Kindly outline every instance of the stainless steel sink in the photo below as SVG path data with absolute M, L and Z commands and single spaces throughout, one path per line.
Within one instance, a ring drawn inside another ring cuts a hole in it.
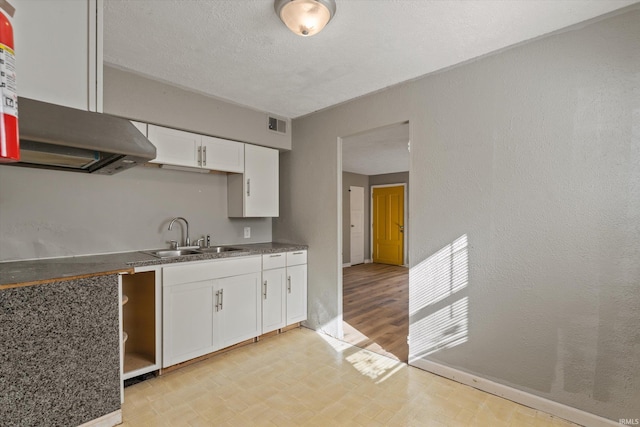
M 226 246 L 218 246 L 216 247 L 210 247 L 194 249 L 164 249 L 158 250 L 144 251 L 144 253 L 160 258 L 169 258 L 182 256 L 189 255 L 193 255 L 215 253 L 220 253 L 236 251 L 242 251 L 242 248 L 237 248 Z
M 161 258 L 166 258 L 182 256 L 187 255 L 195 255 L 201 253 L 197 251 L 189 249 L 174 250 L 170 249 L 162 250 L 144 251 L 153 256 Z
M 218 246 L 216 247 L 211 247 L 201 248 L 197 250 L 198 252 L 203 253 L 219 253 L 235 251 L 240 251 L 243 249 L 225 246 Z

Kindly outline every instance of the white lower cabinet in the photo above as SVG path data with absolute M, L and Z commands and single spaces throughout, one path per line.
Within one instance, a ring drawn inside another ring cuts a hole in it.
M 270 332 L 307 319 L 307 250 L 268 254 L 262 255 L 263 269 L 262 324 L 262 333 Z
M 164 287 L 163 299 L 164 303 L 163 354 L 163 368 L 215 351 L 216 347 L 214 340 L 214 304 L 215 282 L 211 280 L 191 283 L 183 283 Z
M 267 254 L 263 255 L 262 292 L 262 333 L 268 333 L 286 326 L 286 282 L 285 253 Z
M 287 268 L 286 311 L 286 324 L 289 325 L 294 323 L 303 321 L 307 319 L 307 250 L 303 251 L 295 251 L 287 253 Z
M 307 250 L 213 260 L 171 265 L 162 268 L 162 356 L 162 367 L 167 367 L 190 360 L 305 320 L 307 316 Z
M 261 319 L 261 262 L 260 255 L 230 259 L 223 259 L 163 267 L 163 367 L 171 366 L 221 349 L 260 335 Z
M 216 313 L 218 324 L 219 339 L 218 348 L 224 348 L 255 337 L 260 336 L 261 324 L 261 309 L 260 272 L 247 274 L 217 280 L 218 298 L 218 307 Z

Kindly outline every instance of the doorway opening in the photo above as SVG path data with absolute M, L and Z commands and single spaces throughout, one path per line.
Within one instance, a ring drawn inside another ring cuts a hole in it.
M 342 286 L 343 340 L 351 344 L 406 363 L 408 358 L 408 263 L 409 245 L 407 232 L 409 225 L 408 209 L 410 128 L 408 121 L 341 138 L 342 188 L 342 255 L 343 267 Z

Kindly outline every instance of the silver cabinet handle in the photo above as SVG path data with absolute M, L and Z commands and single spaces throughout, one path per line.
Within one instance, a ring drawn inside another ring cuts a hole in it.
M 288 276 L 287 280 L 288 282 L 288 287 L 287 285 L 288 291 L 288 293 L 291 293 L 291 276 Z
M 223 308 L 223 289 L 222 289 L 218 292 L 220 292 L 220 312 Z
M 250 178 L 248 178 L 247 181 L 247 196 L 250 196 Z
M 302 251 L 300 252 L 294 252 L 293 255 L 301 255 L 305 252 Z
M 198 147 L 198 155 L 197 160 L 198 166 L 202 166 L 202 148 L 200 147 Z
M 281 254 L 273 254 L 275 255 L 270 255 L 270 257 L 280 257 L 283 255 Z
M 207 149 L 205 145 L 202 149 L 203 155 L 203 164 L 205 167 L 207 163 L 207 159 L 206 155 L 207 153 Z
M 264 293 L 263 293 L 265 301 L 267 298 L 267 291 L 268 283 L 266 279 L 264 282 Z
M 216 312 L 219 311 L 219 291 L 216 291 L 215 296 L 215 310 Z

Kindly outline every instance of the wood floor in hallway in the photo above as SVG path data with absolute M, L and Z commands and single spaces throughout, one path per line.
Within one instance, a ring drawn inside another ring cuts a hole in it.
M 406 363 L 408 359 L 408 269 L 404 267 L 380 264 L 361 264 L 354 266 L 343 268 L 343 301 L 344 341 L 355 346 L 388 356 Z

